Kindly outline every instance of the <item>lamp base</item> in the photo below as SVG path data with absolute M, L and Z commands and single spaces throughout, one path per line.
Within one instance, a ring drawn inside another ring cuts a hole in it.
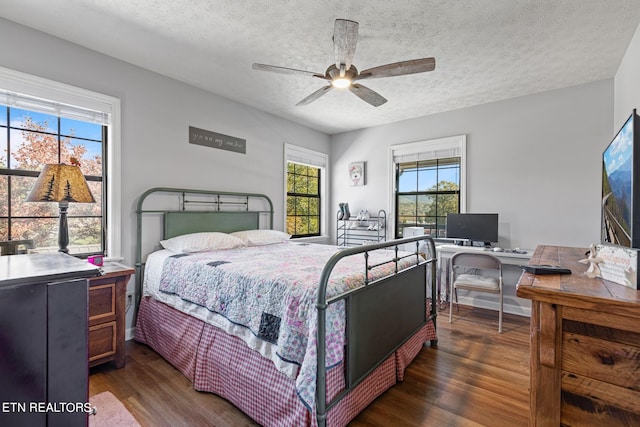
M 59 225 L 59 237 L 58 235 L 59 252 L 65 253 L 69 253 L 68 247 L 69 241 L 67 216 L 68 202 L 60 202 L 59 205 L 60 212 Z

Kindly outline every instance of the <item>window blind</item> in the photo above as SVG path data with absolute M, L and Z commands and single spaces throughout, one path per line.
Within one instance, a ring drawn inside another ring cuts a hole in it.
M 58 102 L 0 89 L 0 105 L 4 105 L 13 108 L 23 109 L 60 117 L 103 125 L 107 126 L 111 124 L 111 114 L 110 107 L 106 106 L 100 110 L 85 108 Z
M 464 138 L 455 137 L 441 139 L 414 143 L 403 144 L 391 147 L 392 151 L 393 163 L 400 163 L 420 161 L 456 157 L 463 157 L 464 153 Z
M 289 144 L 285 144 L 285 159 L 287 162 L 291 162 L 309 166 L 314 166 L 320 168 L 326 168 L 328 161 L 328 156 L 327 154 Z
M 456 147 L 456 148 L 443 149 L 437 150 L 423 151 L 419 152 L 402 154 L 394 152 L 394 156 L 393 159 L 395 163 L 400 163 L 420 161 L 440 159 L 447 158 L 457 157 L 461 157 L 461 149 Z

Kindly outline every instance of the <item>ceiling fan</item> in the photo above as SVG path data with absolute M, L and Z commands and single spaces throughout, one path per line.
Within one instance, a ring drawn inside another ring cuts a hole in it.
M 319 89 L 297 103 L 297 106 L 306 105 L 316 100 L 334 88 L 347 88 L 354 94 L 364 101 L 375 107 L 379 106 L 387 102 L 385 98 L 376 92 L 356 82 L 366 79 L 406 75 L 431 71 L 435 69 L 435 58 L 431 57 L 397 62 L 367 69 L 360 72 L 351 64 L 354 56 L 358 37 L 358 22 L 342 19 L 335 20 L 333 40 L 334 44 L 335 63 L 329 66 L 324 74 L 308 71 L 278 66 L 255 63 L 251 67 L 256 70 L 267 71 L 285 74 L 304 74 L 328 81 L 330 84 Z

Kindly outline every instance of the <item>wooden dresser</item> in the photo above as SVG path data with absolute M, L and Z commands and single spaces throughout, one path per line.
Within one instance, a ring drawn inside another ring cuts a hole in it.
M 103 276 L 89 279 L 89 366 L 92 367 L 110 361 L 114 361 L 117 368 L 122 368 L 125 364 L 125 331 L 126 295 L 127 283 L 134 272 L 132 268 L 113 262 L 107 262 L 102 266 Z
M 524 272 L 517 285 L 517 296 L 531 300 L 531 353 L 530 426 L 640 426 L 640 292 L 615 283 L 599 279 L 591 279 L 584 275 L 588 266 L 577 261 L 585 258 L 586 248 L 538 246 L 529 264 L 559 265 L 571 269 L 571 275 L 535 275 Z

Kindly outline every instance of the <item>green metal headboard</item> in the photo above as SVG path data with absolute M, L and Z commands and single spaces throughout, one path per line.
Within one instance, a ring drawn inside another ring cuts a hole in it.
M 189 233 L 214 231 L 227 233 L 244 230 L 261 228 L 261 224 L 266 224 L 269 229 L 273 229 L 273 204 L 270 198 L 264 194 L 231 192 L 207 190 L 155 187 L 145 191 L 138 200 L 136 212 L 137 218 L 136 259 L 135 267 L 136 271 L 136 311 L 142 294 L 142 281 L 144 272 L 143 251 L 143 217 L 147 214 L 163 215 L 164 225 L 161 240 Z M 145 201 L 155 196 L 163 198 L 168 197 L 165 201 L 175 201 L 174 207 L 170 209 L 145 209 Z
M 200 212 L 186 211 L 184 212 L 166 212 L 164 215 L 164 239 L 190 233 L 214 231 L 226 233 L 259 228 L 259 212 Z

